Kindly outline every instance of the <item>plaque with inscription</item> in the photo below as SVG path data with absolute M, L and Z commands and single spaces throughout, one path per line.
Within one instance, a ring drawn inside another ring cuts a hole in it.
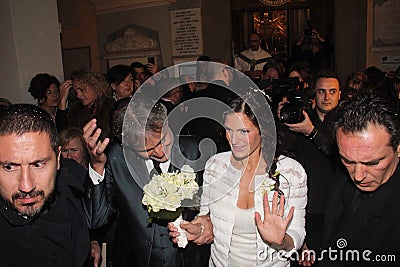
M 171 29 L 172 51 L 172 55 L 175 57 L 184 57 L 203 54 L 202 22 L 201 19 L 201 8 L 191 8 L 189 9 L 171 10 L 170 13 Z
M 379 1 L 375 0 L 374 5 L 374 46 L 391 45 L 400 45 L 400 0 L 393 0 Z

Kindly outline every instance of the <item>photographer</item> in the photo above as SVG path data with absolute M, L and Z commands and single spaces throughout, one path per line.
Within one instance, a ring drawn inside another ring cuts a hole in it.
M 300 82 L 303 82 L 303 85 L 305 89 L 310 87 L 312 82 L 314 78 L 314 74 L 309 64 L 305 62 L 299 62 L 290 66 L 288 70 L 289 79 L 290 78 L 298 77 Z
M 303 249 L 312 249 L 318 252 L 321 247 L 322 229 L 326 204 L 326 198 L 329 192 L 334 176 L 334 170 L 337 163 L 337 157 L 335 151 L 335 140 L 334 136 L 333 123 L 336 119 L 336 110 L 340 97 L 340 83 L 336 74 L 329 70 L 325 70 L 318 73 L 312 87 L 315 93 L 316 104 L 315 108 L 302 112 L 304 119 L 297 123 L 284 123 L 288 120 L 277 122 L 286 125 L 290 131 L 284 138 L 280 135 L 279 149 L 293 152 L 297 156 L 297 160 L 302 164 L 306 171 L 308 176 L 308 202 L 306 218 L 306 240 Z M 278 118 L 285 118 L 284 114 L 282 114 L 284 106 L 288 105 L 285 99 L 278 104 Z M 301 264 L 307 264 L 306 262 L 300 261 Z
M 292 52 L 293 56 L 290 63 L 299 62 L 307 62 L 312 68 L 315 73 L 319 72 L 320 70 L 327 69 L 333 69 L 333 57 L 334 47 L 329 41 L 322 37 L 319 33 L 315 28 L 310 27 L 303 30 L 303 33 L 299 40 L 293 45 Z

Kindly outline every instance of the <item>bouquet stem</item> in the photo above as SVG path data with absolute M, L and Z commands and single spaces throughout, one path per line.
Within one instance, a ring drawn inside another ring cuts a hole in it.
M 185 248 L 188 243 L 187 234 L 186 236 L 186 231 L 181 228 L 180 225 L 180 224 L 184 222 L 184 221 L 181 214 L 173 223 L 173 225 L 177 228 L 180 235 L 178 238 L 179 239 L 177 245 L 178 243 L 178 247 L 183 248 Z

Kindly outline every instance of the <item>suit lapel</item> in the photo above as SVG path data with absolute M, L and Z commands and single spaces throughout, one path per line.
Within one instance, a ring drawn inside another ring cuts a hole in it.
M 123 151 L 127 166 L 132 177 L 141 189 L 142 188 L 149 182 L 151 178 L 148 172 L 144 159 L 138 156 L 132 149 L 126 147 L 125 146 Z
M 173 147 L 171 151 L 171 155 L 169 169 L 168 171 L 171 172 L 180 170 L 180 169 L 184 164 L 186 160 L 179 146 L 179 138 L 178 136 L 174 136 L 174 142 Z

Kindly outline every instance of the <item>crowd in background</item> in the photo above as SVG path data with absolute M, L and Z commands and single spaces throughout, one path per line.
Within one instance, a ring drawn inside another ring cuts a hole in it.
M 300 163 L 307 174 L 308 200 L 305 210 L 305 241 L 300 237 L 290 241 L 298 244 L 284 244 L 290 247 L 305 251 L 309 249 L 317 250 L 322 247 L 322 230 L 327 202 L 334 176 L 334 168 L 341 165 L 336 147 L 333 124 L 338 120 L 337 108 L 345 101 L 350 101 L 360 95 L 375 95 L 387 99 L 394 110 L 398 111 L 400 107 L 400 66 L 390 79 L 385 72 L 374 66 L 349 73 L 345 81 L 341 81 L 332 70 L 332 59 L 333 47 L 313 28 L 308 37 L 304 36 L 294 44 L 293 52 L 294 56 L 286 62 L 275 60 L 270 54 L 260 53 L 260 35 L 254 33 L 250 35 L 252 51 L 236 59 L 235 65 L 260 86 L 272 110 L 277 131 L 277 159 L 284 155 L 290 155 Z M 75 160 L 86 172 L 89 168 L 91 153 L 84 136 L 86 125 L 95 119 L 96 127 L 101 129 L 98 139 L 102 142 L 107 139 L 111 143 L 122 144 L 122 125 L 125 112 L 132 96 L 144 89 L 142 85 L 151 77 L 158 74 L 163 67 L 150 63 L 146 65 L 139 62 L 133 62 L 130 66 L 120 65 L 112 66 L 105 75 L 89 69 L 76 70 L 65 80 L 61 82 L 50 73 L 39 73 L 32 78 L 28 91 L 37 102 L 38 106 L 50 114 L 57 128 L 62 157 Z M 243 112 L 245 103 L 237 103 L 233 101 L 238 96 L 225 88 L 234 85 L 235 79 L 227 69 L 215 70 L 212 82 L 193 82 L 190 76 L 178 77 L 162 77 L 165 86 L 181 83 L 162 95 L 158 102 L 166 107 L 167 114 L 174 111 L 183 115 L 191 112 L 191 106 L 186 101 L 200 97 L 212 98 L 238 109 L 237 113 Z M 174 135 L 194 136 L 198 139 L 211 138 L 216 145 L 216 152 L 225 152 L 232 149 L 232 137 L 225 133 L 235 127 L 226 125 L 234 124 L 234 118 L 225 114 L 225 127 L 207 118 L 196 119 L 181 128 L 178 121 L 169 120 L 169 127 Z M 115 226 L 113 222 L 119 220 L 121 215 L 117 212 L 101 230 L 91 232 L 91 255 L 98 261 L 100 253 L 99 242 L 106 242 L 110 245 L 108 253 L 112 254 Z M 225 63 L 220 60 L 203 56 L 198 58 L 197 71 L 197 79 L 202 79 L 201 75 L 212 70 L 202 69 L 202 63 L 207 62 Z M 220 234 L 224 219 L 212 214 L 212 220 L 216 225 L 216 236 Z M 224 249 L 217 244 L 216 253 L 216 260 L 221 260 L 225 254 Z M 277 164 L 284 174 L 286 164 L 297 167 L 297 163 L 285 161 Z M 255 53 L 259 53 L 260 57 L 254 66 L 247 59 Z M 299 114 L 288 110 L 288 102 L 300 109 Z M 0 97 L 0 105 L 8 106 L 12 104 L 6 99 Z M 243 263 L 243 259 L 236 258 L 232 261 L 239 266 Z M 315 261 L 300 260 L 297 264 L 311 264 Z M 215 207 L 209 206 L 207 212 L 212 212 Z M 212 168 L 219 168 L 223 159 L 217 159 L 222 161 Z M 309 45 L 306 49 L 301 50 L 303 45 Z

